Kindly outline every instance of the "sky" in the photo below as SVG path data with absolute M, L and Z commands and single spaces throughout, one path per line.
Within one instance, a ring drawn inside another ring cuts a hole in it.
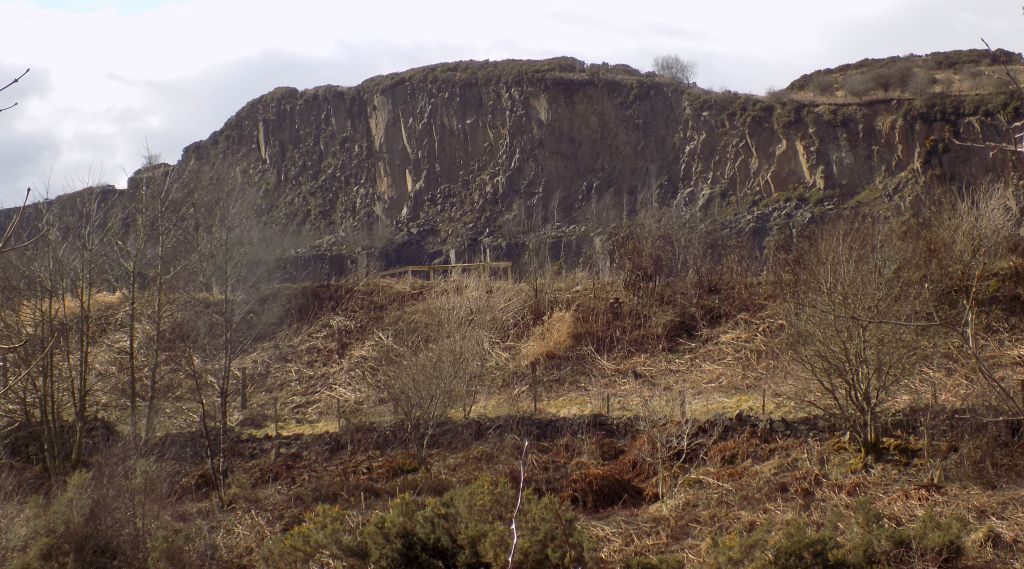
M 149 150 L 171 164 L 179 159 L 182 148 L 219 128 L 241 105 L 278 86 L 354 85 L 371 76 L 443 61 L 572 56 L 590 63 L 625 63 L 646 71 L 657 54 L 675 54 L 695 62 L 699 86 L 756 93 L 785 86 L 803 73 L 865 58 L 983 47 L 981 36 L 993 46 L 1021 52 L 1024 27 L 1021 0 L 712 0 L 518 0 L 514 3 L 479 0 L 65 0 L 0 0 L 0 86 L 31 67 L 23 81 L 0 93 L 0 109 L 16 101 L 19 106 L 0 114 L 0 205 L 13 206 L 30 186 L 38 199 L 100 182 L 122 186 Z

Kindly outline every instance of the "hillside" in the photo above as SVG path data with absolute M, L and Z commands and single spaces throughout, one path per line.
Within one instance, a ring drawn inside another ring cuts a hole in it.
M 130 176 L 127 188 L 93 187 L 30 206 L 0 254 L 0 567 L 168 569 L 432 568 L 621 569 L 1016 568 L 1024 557 L 1024 224 L 1016 156 L 1001 145 L 1024 100 L 1012 93 L 896 95 L 833 103 L 710 92 L 629 68 L 559 60 L 450 63 L 374 78 L 354 87 L 281 88 L 251 101 L 207 139 L 187 147 L 177 165 L 153 164 Z M 863 62 L 827 76 L 875 72 L 887 62 Z M 980 54 L 948 54 L 956 67 Z M 466 267 L 476 258 L 504 263 Z

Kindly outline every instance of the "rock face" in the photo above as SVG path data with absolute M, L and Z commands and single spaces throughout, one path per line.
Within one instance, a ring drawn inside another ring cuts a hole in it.
M 356 87 L 280 88 L 248 103 L 207 139 L 187 147 L 174 170 L 184 188 L 206 195 L 234 187 L 255 204 L 260 224 L 301 233 L 300 245 L 314 269 L 310 278 L 356 266 L 360 253 L 381 265 L 427 263 L 454 254 L 458 261 L 488 255 L 513 260 L 539 239 L 552 257 L 573 255 L 570 250 L 601 230 L 651 205 L 698 208 L 707 213 L 744 220 L 746 229 L 763 232 L 831 206 L 880 200 L 892 203 L 934 183 L 970 184 L 1011 174 L 1012 157 L 955 142 L 1005 139 L 994 118 L 1019 112 L 1019 103 L 1009 95 L 939 96 L 838 104 L 776 101 L 756 96 L 709 92 L 621 66 L 589 65 L 567 57 L 552 60 L 443 64 L 369 80 Z

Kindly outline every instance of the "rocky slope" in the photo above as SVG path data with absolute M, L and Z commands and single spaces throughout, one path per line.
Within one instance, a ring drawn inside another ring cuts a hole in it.
M 298 235 L 310 279 L 351 270 L 360 256 L 380 265 L 426 263 L 454 256 L 460 261 L 485 256 L 517 260 L 533 245 L 548 257 L 573 259 L 593 235 L 653 204 L 693 208 L 727 219 L 760 237 L 841 204 L 903 201 L 921 188 L 941 183 L 968 185 L 1012 175 L 1011 156 L 956 142 L 1006 139 L 999 118 L 1019 115 L 1020 103 L 1012 94 L 937 95 L 827 104 L 704 91 L 623 66 L 588 65 L 568 57 L 542 61 L 467 62 L 438 65 L 371 79 L 356 87 L 279 88 L 248 103 L 206 140 L 188 146 L 172 171 L 182 188 L 207 196 L 231 187 L 255 203 L 259 223 Z M 154 172 L 143 169 L 128 185 L 136 188 Z

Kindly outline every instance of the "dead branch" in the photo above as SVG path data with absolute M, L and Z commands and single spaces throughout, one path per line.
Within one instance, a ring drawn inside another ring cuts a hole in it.
M 516 548 L 518 541 L 518 533 L 516 520 L 522 504 L 525 483 L 526 461 L 528 446 L 528 440 L 524 440 L 522 455 L 520 459 L 520 481 L 516 505 L 512 515 L 511 524 L 512 540 L 508 562 L 508 569 L 512 569 Z

